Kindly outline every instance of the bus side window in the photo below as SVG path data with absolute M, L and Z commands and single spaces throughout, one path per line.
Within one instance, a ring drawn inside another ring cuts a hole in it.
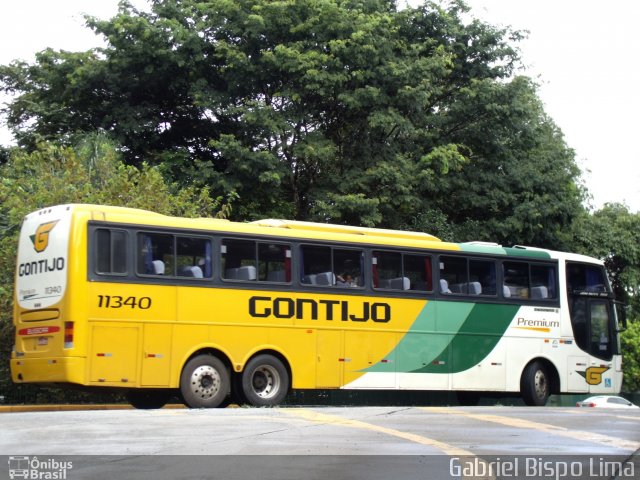
M 528 263 L 522 262 L 503 262 L 503 291 L 505 297 L 521 299 L 529 299 L 529 268 Z
M 440 267 L 441 293 L 465 294 L 469 294 L 469 281 L 467 267 L 467 259 L 462 257 L 442 256 L 440 259 Z
M 291 246 L 287 244 L 271 243 L 260 242 L 258 245 L 258 277 L 259 281 L 275 282 L 282 283 L 289 283 L 291 280 Z
M 465 257 L 442 256 L 440 259 L 440 285 L 441 293 L 470 295 L 475 296 L 495 296 L 497 291 L 496 288 L 496 266 L 493 260 L 470 259 Z
M 404 289 L 404 280 L 402 270 L 402 255 L 398 252 L 374 251 L 372 259 L 372 274 L 374 282 L 374 288 L 389 289 Z
M 256 255 L 256 242 L 251 240 L 229 239 L 223 239 L 221 247 L 222 278 L 226 280 L 257 281 Z
M 211 278 L 212 274 L 212 255 L 211 242 L 209 239 L 193 237 L 177 237 L 177 254 L 178 276 L 182 277 L 197 278 Z
M 115 274 L 126 275 L 127 271 L 127 261 L 126 232 L 122 230 L 97 229 L 95 234 L 96 248 L 96 273 L 105 274 Z
M 151 275 L 160 275 L 171 276 L 175 275 L 174 269 L 175 263 L 173 249 L 174 240 L 173 235 L 149 233 L 140 233 L 138 236 L 138 247 L 137 270 L 138 274 Z
M 532 299 L 557 299 L 557 290 L 556 281 L 555 267 L 544 265 L 537 265 L 533 264 L 530 266 L 531 284 L 531 289 Z
M 342 287 L 360 287 L 364 285 L 363 274 L 364 253 L 360 250 L 342 249 L 333 249 L 333 276 L 335 279 L 332 284 Z
M 397 290 L 432 291 L 433 287 L 433 282 L 431 268 L 431 257 L 429 256 L 414 254 L 402 254 L 398 252 L 374 251 L 372 259 L 372 275 L 374 288 Z
M 433 284 L 431 260 L 431 256 L 419 255 L 409 255 L 405 254 L 403 257 L 403 276 L 409 279 L 409 287 L 411 290 L 428 291 L 433 291 Z
M 493 296 L 497 294 L 496 285 L 496 268 L 494 260 L 470 260 L 469 263 L 470 286 L 469 291 L 470 294 L 489 296 Z
M 301 267 L 301 283 L 309 285 L 315 285 L 323 282 L 326 276 L 330 280 L 329 275 L 332 271 L 331 247 L 311 245 L 305 245 L 301 247 L 302 258 Z
M 557 299 L 556 271 L 555 267 L 548 265 L 544 265 L 530 264 L 526 262 L 503 262 L 503 291 L 505 298 L 515 298 L 537 300 L 550 300 Z
M 364 286 L 363 275 L 363 268 L 364 254 L 362 250 L 332 248 L 327 246 L 311 245 L 303 245 L 300 250 L 302 256 L 300 276 L 301 283 L 308 285 L 351 287 L 360 287 Z

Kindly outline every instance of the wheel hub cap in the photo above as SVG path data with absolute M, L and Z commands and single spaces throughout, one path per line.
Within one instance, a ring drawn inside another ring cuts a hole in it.
M 196 395 L 202 398 L 211 398 L 219 391 L 221 383 L 220 376 L 216 369 L 207 365 L 196 368 L 191 376 L 191 381 L 190 383 L 192 392 Z

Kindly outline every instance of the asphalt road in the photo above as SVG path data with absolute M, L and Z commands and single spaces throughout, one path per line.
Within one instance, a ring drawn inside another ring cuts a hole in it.
M 28 458 L 42 478 L 76 479 L 147 478 L 283 479 L 326 478 L 407 479 L 426 478 L 640 478 L 640 410 L 603 410 L 570 408 L 486 407 L 306 407 L 302 408 L 235 408 L 204 410 L 175 409 L 24 412 L 0 413 L 0 478 L 9 478 L 10 467 L 20 466 L 18 458 Z M 56 467 L 59 477 L 52 477 Z

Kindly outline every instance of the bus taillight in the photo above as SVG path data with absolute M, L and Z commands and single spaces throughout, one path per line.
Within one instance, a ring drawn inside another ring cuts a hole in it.
M 64 348 L 73 348 L 74 334 L 73 330 L 74 326 L 74 322 L 68 321 L 64 323 Z

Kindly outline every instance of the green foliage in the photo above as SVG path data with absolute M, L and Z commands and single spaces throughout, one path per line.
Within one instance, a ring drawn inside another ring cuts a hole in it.
M 461 18 L 467 9 L 462 1 L 426 2 L 418 7 L 401 9 L 396 1 L 308 0 L 281 1 L 263 0 L 156 0 L 149 13 L 140 12 L 123 2 L 117 15 L 109 20 L 86 19 L 89 27 L 108 41 L 106 48 L 82 53 L 42 51 L 33 65 L 17 62 L 0 68 L 0 88 L 17 93 L 7 109 L 8 122 L 22 145 L 32 149 L 40 138 L 73 141 L 78 133 L 102 130 L 124 147 L 125 160 L 129 165 L 156 164 L 180 183 L 207 185 L 214 196 L 238 192 L 235 218 L 281 217 L 408 229 L 433 213 L 448 222 L 459 239 L 475 238 L 553 246 L 580 207 L 581 193 L 574 182 L 578 174 L 571 151 L 543 110 L 531 81 L 510 77 L 519 58 L 514 45 L 520 33 Z
M 621 342 L 623 358 L 623 369 L 624 373 L 623 388 L 623 392 L 640 392 L 640 319 L 635 319 L 637 320 L 630 323 L 627 330 L 621 334 Z
M 1 146 L 0 147 L 0 165 L 5 163 L 8 161 L 9 157 L 9 148 Z
M 0 358 L 8 360 L 13 343 L 12 310 L 13 286 L 18 232 L 23 218 L 27 213 L 51 205 L 71 203 L 88 203 L 116 205 L 147 209 L 166 214 L 191 217 L 206 216 L 224 217 L 230 213 L 232 197 L 223 202 L 222 198 L 212 200 L 207 189 L 181 188 L 176 184 L 166 182 L 158 168 L 143 164 L 140 168 L 124 165 L 114 145 L 102 135 L 93 135 L 82 140 L 76 148 L 64 147 L 49 143 L 39 144 L 34 152 L 28 153 L 18 149 L 13 150 L 8 162 L 0 167 Z M 12 387 L 8 370 L 8 362 L 0 362 L 0 392 L 9 400 L 35 399 L 34 395 L 44 395 L 27 386 Z
M 507 245 L 521 244 L 542 246 L 546 248 L 569 249 L 571 239 L 565 232 L 572 219 L 582 212 L 583 193 L 577 182 L 580 173 L 574 159 L 574 152 L 567 147 L 560 131 L 545 113 L 536 92 L 536 86 L 526 77 L 516 77 L 504 84 L 488 81 L 474 82 L 460 94 L 464 98 L 440 118 L 442 132 L 453 144 L 465 144 L 469 161 L 458 173 L 438 176 L 428 187 L 429 197 L 433 198 L 431 206 L 437 206 L 454 226 L 456 239 L 494 241 Z
M 629 305 L 629 318 L 640 318 L 640 213 L 631 214 L 626 206 L 619 204 L 607 204 L 601 209 L 592 213 L 585 213 L 576 219 L 572 227 L 575 250 L 604 260 L 616 297 Z

